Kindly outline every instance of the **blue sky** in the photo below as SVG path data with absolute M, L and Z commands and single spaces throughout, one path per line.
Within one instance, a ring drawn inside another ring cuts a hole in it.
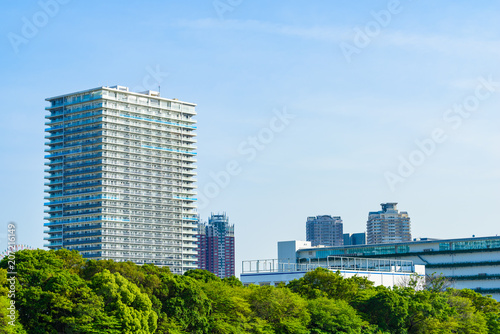
M 242 0 L 198 1 L 46 1 L 4 2 L 0 16 L 0 63 L 2 104 L 0 184 L 3 222 L 17 221 L 19 242 L 39 248 L 43 245 L 44 98 L 103 85 L 122 85 L 134 88 L 155 89 L 160 84 L 162 96 L 197 103 L 199 151 L 198 173 L 200 197 L 211 197 L 199 211 L 205 220 L 211 212 L 227 212 L 236 229 L 237 261 L 275 257 L 277 240 L 304 239 L 306 216 L 325 214 L 340 215 L 344 221 L 344 232 L 364 232 L 368 211 L 378 211 L 382 202 L 394 201 L 411 216 L 413 236 L 443 238 L 497 235 L 498 219 L 494 213 L 500 198 L 499 144 L 500 70 L 498 61 L 500 54 L 500 3 L 481 1 L 309 1 L 256 1 Z M 239 168 L 229 179 L 216 182 L 213 176 L 224 174 L 230 161 Z M 274 120 L 277 114 L 291 114 L 284 124 Z M 6 249 L 5 233 L 0 231 L 0 249 Z M 432 135 L 436 128 L 440 135 L 437 142 Z M 257 142 L 252 155 L 252 138 Z M 355 52 L 345 55 L 346 48 Z

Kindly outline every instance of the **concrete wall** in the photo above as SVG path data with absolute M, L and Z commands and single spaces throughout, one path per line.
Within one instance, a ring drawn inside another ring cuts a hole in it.
M 383 272 L 367 271 L 340 271 L 340 272 L 344 278 L 349 278 L 355 276 L 366 277 L 376 285 L 376 286 L 383 285 L 387 287 L 392 287 L 396 285 L 404 285 L 411 277 L 412 273 Z M 287 283 L 294 279 L 298 279 L 304 276 L 306 272 L 299 272 L 287 273 L 278 272 L 274 273 L 253 273 L 241 274 L 240 279 L 244 285 L 252 284 L 261 285 L 277 285 L 282 282 Z M 416 266 L 415 271 L 417 274 L 423 275 L 425 269 L 421 266 Z

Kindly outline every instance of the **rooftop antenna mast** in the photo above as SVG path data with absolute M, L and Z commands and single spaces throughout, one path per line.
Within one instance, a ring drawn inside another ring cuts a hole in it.
M 159 84 L 158 88 L 158 92 L 159 94 L 157 95 L 161 96 L 161 87 Z

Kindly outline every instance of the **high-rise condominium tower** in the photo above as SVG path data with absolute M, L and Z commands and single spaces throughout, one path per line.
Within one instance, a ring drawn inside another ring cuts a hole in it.
M 410 219 L 407 212 L 399 212 L 397 209 L 397 203 L 382 203 L 382 211 L 373 212 L 369 212 L 369 215 L 367 223 L 367 244 L 372 244 L 391 243 L 411 241 L 411 230 Z
M 328 246 L 343 246 L 343 225 L 341 217 L 337 216 L 322 215 L 320 216 L 312 217 L 308 217 L 306 223 L 306 240 L 311 242 L 312 247 L 313 246 L 323 245 Z
M 204 223 L 199 223 L 199 232 L 198 236 L 199 244 L 199 261 L 198 268 L 210 271 L 221 278 L 235 276 L 235 253 L 234 230 L 234 225 L 229 225 L 229 219 L 225 213 L 221 214 L 212 214 L 209 219 L 208 224 Z
M 46 197 L 48 235 L 45 239 L 49 241 L 45 246 L 51 249 L 65 248 L 78 250 L 85 258 L 110 259 L 117 261 L 131 261 L 139 264 L 150 263 L 171 268 L 172 272 L 181 273 L 197 266 L 196 233 L 196 173 L 195 104 L 160 97 L 158 92 L 149 91 L 141 93 L 130 92 L 126 86 L 96 88 L 49 98 L 46 135 L 47 182 Z

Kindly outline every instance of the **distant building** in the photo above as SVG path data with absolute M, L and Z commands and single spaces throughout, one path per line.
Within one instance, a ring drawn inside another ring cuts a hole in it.
M 397 209 L 397 203 L 381 203 L 382 209 L 383 210 L 375 212 L 370 212 L 367 223 L 367 236 L 366 234 L 367 244 L 380 244 L 387 243 L 406 242 L 412 240 L 411 234 L 410 219 L 407 212 L 399 212 Z
M 366 244 L 366 237 L 365 233 L 344 233 L 343 236 L 344 242 L 344 246 L 353 245 L 361 245 Z
M 312 246 L 324 245 L 325 246 L 343 246 L 343 225 L 341 217 L 338 216 L 322 215 L 321 216 L 311 217 L 307 217 L 306 228 L 306 237 L 307 241 L 310 241 Z
M 312 246 L 310 241 L 305 241 L 293 240 L 291 241 L 284 241 L 278 242 L 277 246 L 278 250 L 278 259 L 282 259 L 283 260 L 288 261 L 288 259 L 295 259 L 296 257 L 296 252 L 300 249 L 307 248 L 311 248 Z
M 234 225 L 229 225 L 229 219 L 226 214 L 212 214 L 207 223 L 200 223 L 198 229 L 198 268 L 210 271 L 221 278 L 235 276 L 235 254 L 234 231 Z

